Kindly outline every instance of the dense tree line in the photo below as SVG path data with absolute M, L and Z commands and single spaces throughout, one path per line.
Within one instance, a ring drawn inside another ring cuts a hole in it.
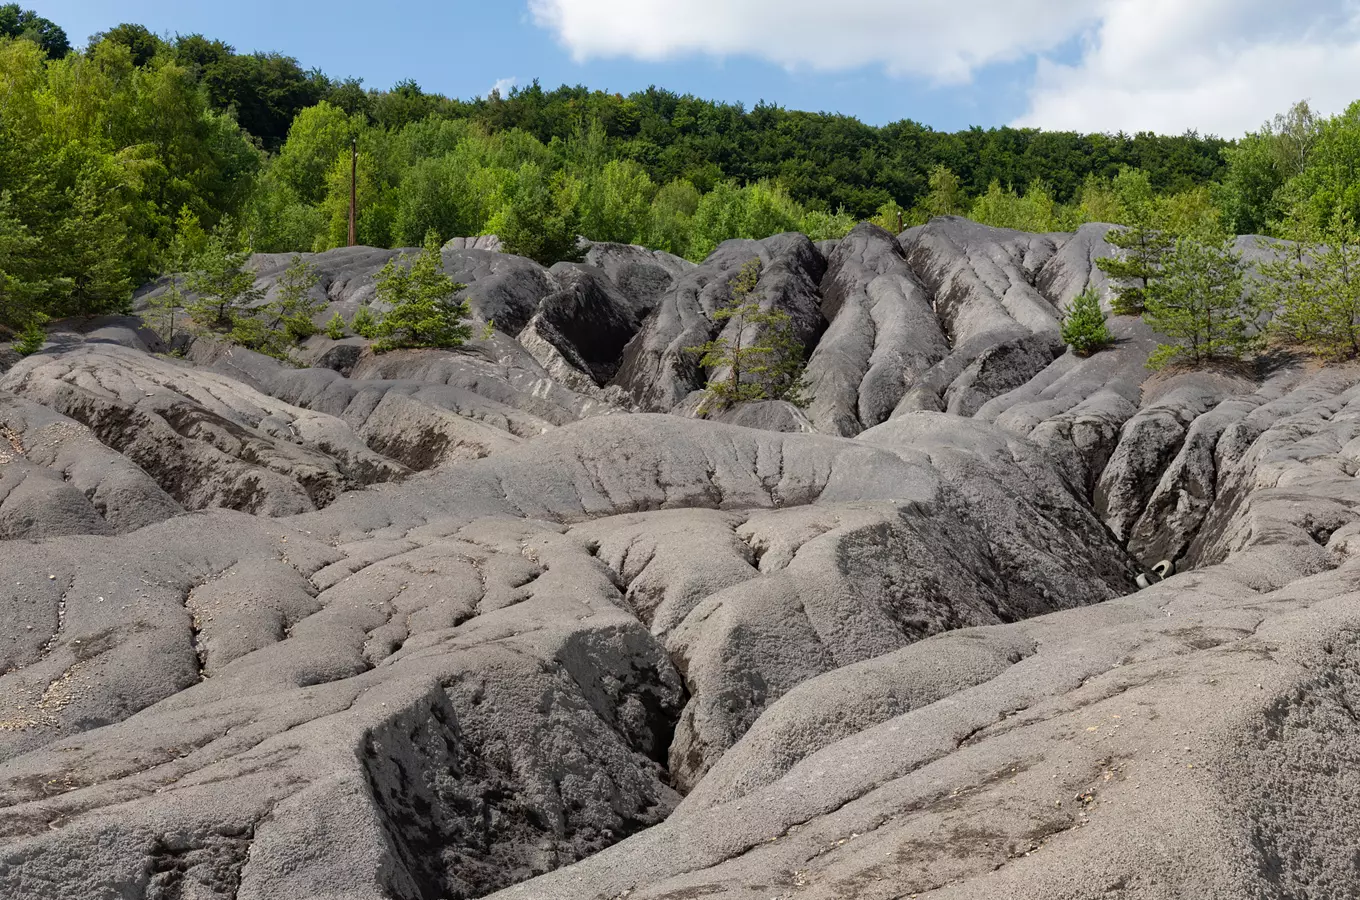
M 352 147 L 358 151 L 359 241 L 374 246 L 427 246 L 454 236 L 497 233 L 511 250 L 548 262 L 572 257 L 579 237 L 644 244 L 700 260 L 723 240 L 800 230 L 816 238 L 837 237 L 867 218 L 893 230 L 950 213 L 1028 231 L 1060 231 L 1098 220 L 1127 226 L 1111 238 L 1124 252 L 1107 264 L 1120 287 L 1120 311 L 1153 315 L 1184 259 L 1209 260 L 1230 234 L 1257 232 L 1324 248 L 1299 255 L 1347 274 L 1360 207 L 1360 104 L 1333 118 L 1318 117 L 1304 103 L 1236 142 L 1195 135 L 1095 135 L 1003 128 L 940 132 L 907 120 L 877 129 L 845 116 L 718 103 L 653 88 L 625 96 L 571 86 L 547 91 L 538 84 L 466 102 L 433 94 L 408 81 L 384 91 L 327 76 L 279 53 L 245 53 L 204 35 L 159 36 L 126 22 L 96 35 L 78 52 L 58 24 L 14 4 L 0 6 L 0 327 L 30 330 L 46 318 L 118 310 L 136 285 L 158 272 L 194 270 L 200 287 L 216 278 L 230 296 L 248 251 L 317 251 L 346 243 Z M 242 339 L 278 352 L 262 335 L 261 321 L 298 335 L 302 312 L 281 309 L 231 318 Z M 1293 302 L 1290 333 L 1304 341 L 1320 303 L 1304 304 L 1299 269 L 1280 276 L 1279 303 Z M 1334 356 L 1350 334 L 1341 326 L 1327 329 Z M 247 289 L 230 307 L 255 304 Z M 361 321 L 346 328 L 376 330 L 381 323 Z

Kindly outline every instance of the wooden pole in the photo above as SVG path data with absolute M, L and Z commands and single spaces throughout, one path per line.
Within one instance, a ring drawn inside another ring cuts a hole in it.
M 357 245 L 357 160 L 358 156 L 357 147 L 357 135 L 352 138 L 352 155 L 350 200 L 348 226 L 348 246 L 352 247 Z

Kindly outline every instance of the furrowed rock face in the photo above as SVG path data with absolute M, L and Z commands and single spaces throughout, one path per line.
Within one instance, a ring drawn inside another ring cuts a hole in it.
M 734 240 L 722 244 L 702 266 L 677 278 L 673 287 L 659 298 L 655 309 L 640 332 L 625 348 L 622 363 L 612 383 L 626 392 L 640 409 L 663 413 L 674 409 L 693 391 L 708 381 L 691 349 L 722 335 L 733 339 L 737 323 L 731 320 L 724 327 L 713 314 L 731 300 L 731 282 L 748 262 L 759 259 L 762 269 L 759 283 L 751 296 L 765 309 L 778 309 L 790 315 L 798 339 L 812 345 L 826 328 L 817 286 L 826 270 L 826 261 L 811 241 L 802 235 L 784 234 L 761 241 Z
M 895 237 L 870 225 L 821 245 L 799 235 L 726 243 L 701 266 L 632 246 L 590 244 L 583 263 L 542 267 L 480 239 L 450 242 L 443 259 L 493 333 L 458 350 L 374 354 L 362 339 L 311 339 L 294 367 L 202 338 L 174 358 L 130 318 L 58 324 L 40 354 L 0 357 L 0 897 L 427 900 L 435 898 L 798 898 L 1345 897 L 1360 892 L 1357 863 L 1360 515 L 1360 367 L 1280 363 L 1258 378 L 1198 373 L 1151 377 L 1143 365 L 1158 340 L 1140 321 L 1112 317 L 1116 346 L 1082 360 L 1056 342 L 1062 308 L 1087 287 L 1110 293 L 1094 261 L 1109 253 L 1105 226 L 1034 236 L 943 218 Z M 763 261 L 756 300 L 789 313 L 808 356 L 809 407 L 769 400 L 694 419 L 695 392 L 709 376 L 686 349 L 718 336 L 732 277 L 752 257 Z M 314 255 L 329 316 L 371 301 L 374 275 L 396 252 L 356 248 Z M 256 257 L 260 286 L 271 290 L 292 257 Z M 1164 559 L 1180 574 L 1139 593 L 1134 579 Z

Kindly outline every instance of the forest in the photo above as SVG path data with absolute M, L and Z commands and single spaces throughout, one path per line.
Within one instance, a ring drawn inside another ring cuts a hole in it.
M 1082 134 L 1002 127 L 947 133 L 907 120 L 876 128 L 842 115 L 792 111 L 763 103 L 749 109 L 651 88 L 627 96 L 565 86 L 549 91 L 538 84 L 469 101 L 440 96 L 407 81 L 383 91 L 311 70 L 280 52 L 243 52 L 203 35 L 158 36 L 138 24 L 119 24 L 76 50 L 60 25 L 15 4 L 0 6 L 0 326 L 15 331 L 47 319 L 124 309 L 134 288 L 213 243 L 218 253 L 322 251 L 346 243 L 352 147 L 357 149 L 360 244 L 408 248 L 457 236 L 498 233 L 511 251 L 551 263 L 575 253 L 577 237 L 648 245 L 700 261 L 723 240 L 800 230 L 815 238 L 836 238 L 866 219 L 896 230 L 941 214 L 966 215 L 985 223 L 1034 231 L 1070 230 L 1092 220 L 1127 225 L 1152 214 L 1169 235 L 1261 234 L 1308 239 L 1360 217 L 1360 195 L 1351 176 L 1360 160 L 1360 104 L 1333 118 L 1317 118 L 1304 103 L 1235 141 L 1204 135 Z

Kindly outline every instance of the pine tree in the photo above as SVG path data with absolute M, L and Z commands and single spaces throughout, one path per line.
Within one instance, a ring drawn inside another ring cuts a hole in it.
M 1062 323 L 1061 337 L 1079 356 L 1088 356 L 1109 346 L 1115 341 L 1108 326 L 1106 316 L 1101 306 L 1099 297 L 1094 289 L 1088 288 L 1072 300 Z
M 232 341 L 278 358 L 285 358 L 289 348 L 319 332 L 313 318 L 326 308 L 326 301 L 313 297 L 311 292 L 320 279 L 315 267 L 303 261 L 300 256 L 294 256 L 290 266 L 280 278 L 276 286 L 275 298 L 267 303 L 238 313 L 231 334 Z
M 1263 295 L 1270 308 L 1277 310 L 1271 328 L 1288 341 L 1328 359 L 1348 359 L 1360 355 L 1360 238 L 1348 216 L 1339 211 L 1320 241 L 1310 246 L 1298 243 L 1281 259 L 1261 264 L 1260 270 L 1266 280 Z
M 1275 244 L 1276 258 L 1259 262 L 1257 268 L 1261 278 L 1259 293 L 1264 307 L 1275 311 L 1270 327 L 1272 333 L 1291 345 L 1312 346 L 1319 337 L 1323 313 L 1322 285 L 1315 264 L 1316 250 L 1302 240 L 1289 244 L 1280 241 Z
M 1165 229 L 1147 174 L 1125 167 L 1112 183 L 1112 191 L 1117 199 L 1124 227 L 1111 230 L 1106 236 L 1107 243 L 1121 251 L 1118 255 L 1097 260 L 1097 267 L 1115 281 L 1113 308 L 1118 315 L 1141 315 L 1146 305 L 1150 288 L 1160 275 L 1164 261 L 1174 246 L 1176 239 Z
M 457 283 L 445 273 L 438 236 L 432 232 L 427 235 L 422 251 L 412 260 L 405 255 L 388 263 L 377 277 L 377 297 L 391 307 L 378 325 L 374 351 L 380 353 L 403 348 L 458 348 L 472 336 L 471 327 L 462 321 L 471 315 L 468 302 L 453 299 L 466 285 Z
M 10 194 L 0 192 L 0 325 L 13 329 L 24 329 L 37 320 L 40 324 L 47 320 L 41 308 L 41 299 L 49 285 L 35 277 L 40 241 L 12 214 Z
M 379 337 L 380 319 L 369 306 L 363 305 L 358 308 L 350 323 L 350 329 L 356 334 L 369 340 Z
M 741 402 L 778 399 L 804 407 L 810 402 L 802 372 L 805 367 L 802 344 L 797 339 L 790 315 L 779 309 L 762 310 L 759 303 L 751 298 L 758 285 L 761 273 L 761 260 L 753 258 L 743 266 L 729 284 L 731 301 L 714 312 L 714 321 L 727 324 L 725 329 L 732 337 L 719 337 L 699 346 L 687 348 L 688 353 L 700 355 L 700 366 L 710 370 L 726 370 L 723 376 L 709 381 L 700 411 L 703 415 L 714 407 L 725 408 Z M 748 331 L 755 331 L 754 339 L 748 340 Z
M 346 328 L 345 323 L 339 312 L 336 312 L 328 322 L 325 329 L 326 336 L 332 340 L 338 341 L 344 339 L 346 332 Z
M 13 343 L 14 350 L 21 356 L 29 356 L 39 351 L 45 344 L 47 335 L 43 325 L 46 319 L 46 315 L 30 320 L 29 324 L 22 329 Z
M 90 316 L 125 309 L 131 298 L 132 286 L 128 263 L 131 249 L 127 227 L 119 213 L 107 200 L 120 186 L 106 184 L 95 172 L 83 172 L 70 193 L 71 210 L 52 245 L 62 257 L 62 270 L 70 273 L 65 294 L 58 308 L 63 315 Z
M 197 296 L 186 304 L 186 310 L 201 327 L 228 332 L 235 326 L 237 318 L 253 308 L 263 297 L 263 292 L 255 286 L 255 275 L 245 268 L 250 255 L 248 250 L 236 248 L 232 239 L 219 232 L 208 239 L 204 248 L 195 258 L 185 281 L 186 289 Z
M 1193 365 L 1200 365 L 1213 360 L 1237 360 L 1255 344 L 1250 327 L 1260 313 L 1259 302 L 1244 296 L 1244 266 L 1229 241 L 1199 241 L 1182 237 L 1167 258 L 1161 276 L 1148 287 L 1145 321 L 1154 330 L 1174 339 L 1177 343 L 1159 346 L 1148 362 L 1149 368 L 1159 369 L 1171 362 L 1183 360 Z
M 185 292 L 186 281 L 199 256 L 206 249 L 208 237 L 201 227 L 198 218 L 186 207 L 182 207 L 176 222 L 175 234 L 165 252 L 163 260 L 163 276 L 168 281 L 165 290 L 147 300 L 148 311 L 141 318 L 168 346 L 173 343 L 179 323 L 179 315 L 185 308 L 187 300 Z

